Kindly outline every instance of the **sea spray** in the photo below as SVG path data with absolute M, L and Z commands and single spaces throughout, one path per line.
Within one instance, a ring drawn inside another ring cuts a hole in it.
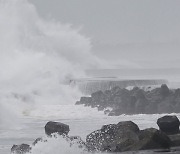
M 40 140 L 35 146 L 32 146 L 31 154 L 51 154 L 49 153 L 58 154 L 60 153 L 65 154 L 88 154 L 87 149 L 79 144 L 75 142 L 69 140 L 64 137 L 56 135 L 55 136 L 50 138 L 48 137 L 43 138 L 41 142 Z
M 76 89 L 69 86 L 69 79 L 85 76 L 84 69 L 89 68 L 93 68 L 100 65 L 101 61 L 89 52 L 91 48 L 90 40 L 79 33 L 79 29 L 74 29 L 68 24 L 62 24 L 59 22 L 52 20 L 43 20 L 38 14 L 35 7 L 26 0 L 1 0 L 0 3 L 0 79 L 0 120 L 1 126 L 7 126 L 7 122 L 11 120 L 11 124 L 17 122 L 17 117 L 22 116 L 32 116 L 41 115 L 41 112 L 46 114 L 47 117 L 49 112 L 52 113 L 50 110 L 54 108 L 54 105 L 69 104 L 74 104 L 77 99 L 80 95 L 80 92 Z

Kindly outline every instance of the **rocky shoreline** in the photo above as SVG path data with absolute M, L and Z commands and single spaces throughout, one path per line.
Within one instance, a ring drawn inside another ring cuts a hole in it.
M 109 115 L 110 116 L 118 116 L 122 114 L 147 114 L 168 113 L 179 113 L 180 111 L 180 89 L 169 89 L 167 85 L 163 84 L 162 86 L 151 90 L 151 87 L 147 88 L 147 90 L 140 89 L 139 87 L 134 87 L 133 89 L 129 90 L 124 88 L 122 89 L 118 86 L 111 89 L 112 90 L 98 91 L 96 92 L 91 94 L 91 96 L 87 97 L 81 97 L 80 101 L 76 101 L 76 105 L 81 105 L 88 106 L 93 108 L 97 108 L 100 111 L 104 111 L 104 113 Z
M 100 152 L 119 153 L 123 152 L 140 153 L 160 153 L 164 152 L 175 153 L 180 153 L 180 129 L 179 131 L 180 121 L 176 116 L 171 116 L 167 115 L 158 119 L 157 120 L 157 125 L 159 126 L 159 130 L 154 128 L 149 128 L 142 130 L 139 129 L 138 125 L 131 121 L 122 121 L 116 124 L 112 124 L 104 125 L 98 130 L 96 130 L 86 136 L 86 141 L 84 141 L 78 136 L 69 136 L 68 134 L 70 130 L 69 126 L 63 123 L 50 121 L 45 125 L 45 132 L 48 138 L 52 138 L 63 137 L 64 141 L 69 143 L 69 148 L 75 144 L 85 152 L 91 152 L 89 153 Z M 16 154 L 20 154 L 31 153 L 32 148 L 40 142 L 47 142 L 47 140 L 42 138 L 38 138 L 31 144 L 33 145 L 23 144 L 19 145 L 15 145 L 11 148 L 11 152 Z

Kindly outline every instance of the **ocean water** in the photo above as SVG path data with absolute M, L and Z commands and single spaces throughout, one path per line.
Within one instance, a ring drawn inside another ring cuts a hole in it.
M 149 127 L 157 127 L 156 122 L 157 118 L 163 115 L 124 115 L 117 117 L 109 117 L 98 111 L 96 109 L 86 108 L 82 106 L 74 106 L 75 102 L 83 95 L 76 87 L 69 86 L 69 80 L 77 78 L 87 77 L 85 70 L 105 67 L 107 64 L 103 61 L 99 59 L 90 52 L 91 48 L 90 39 L 80 34 L 80 29 L 75 29 L 69 24 L 64 24 L 54 20 L 42 19 L 33 5 L 26 0 L 0 0 L 0 154 L 8 154 L 13 144 L 19 144 L 24 143 L 31 144 L 36 138 L 41 137 L 46 138 L 44 131 L 45 124 L 50 120 L 59 121 L 70 125 L 70 135 L 76 135 L 80 136 L 85 140 L 86 135 L 95 130 L 101 128 L 102 124 L 117 123 L 120 121 L 131 120 L 138 124 L 141 129 Z M 84 152 L 75 146 L 70 148 L 68 143 L 61 138 L 47 138 L 47 142 L 37 144 L 32 150 L 32 154 L 79 154 Z

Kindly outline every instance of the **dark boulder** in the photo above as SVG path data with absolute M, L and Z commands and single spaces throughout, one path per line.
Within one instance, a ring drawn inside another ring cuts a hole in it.
M 117 125 L 118 130 L 119 130 L 123 131 L 121 130 L 125 131 L 129 130 L 127 131 L 132 131 L 136 133 L 138 133 L 140 130 L 138 126 L 138 124 L 137 126 L 134 122 L 130 121 L 122 121 L 124 122 L 119 122 Z
M 169 115 L 162 117 L 157 120 L 157 125 L 158 125 L 160 130 L 167 134 L 175 134 L 179 133 L 179 127 L 180 123 L 178 118 L 175 116 L 167 116 Z
M 113 124 L 105 125 L 99 130 L 93 132 L 87 136 L 86 140 L 87 146 L 90 151 L 104 151 L 115 152 L 126 151 L 127 147 L 128 147 L 139 140 L 138 137 L 137 132 L 138 134 L 139 129 L 137 125 L 130 121 L 125 121 L 127 122 L 121 122 L 117 124 Z
M 30 145 L 26 144 L 22 144 L 20 145 L 13 145 L 11 149 L 11 152 L 17 154 L 24 154 L 28 152 L 30 152 L 31 148 Z
M 141 150 L 158 149 L 169 149 L 170 147 L 171 142 L 170 141 L 169 137 L 164 133 L 154 128 L 147 128 L 149 129 L 142 130 L 140 131 L 139 136 L 139 142 L 134 143 L 130 148 L 129 146 L 129 150 Z
M 53 122 L 52 121 L 48 122 L 45 126 L 45 133 L 50 136 L 50 135 L 54 133 L 58 133 L 60 135 L 67 135 L 69 133 L 70 129 L 69 130 L 69 125 L 64 124 L 59 122 Z

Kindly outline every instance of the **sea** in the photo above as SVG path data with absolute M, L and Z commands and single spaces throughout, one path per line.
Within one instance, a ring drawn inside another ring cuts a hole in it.
M 131 69 L 102 69 L 109 65 L 91 53 L 91 40 L 82 35 L 79 28 L 75 28 L 70 24 L 65 24 L 50 18 L 45 19 L 40 16 L 34 5 L 27 0 L 0 0 L 0 154 L 7 154 L 11 153 L 11 147 L 15 144 L 31 144 L 37 138 L 42 137 L 48 140 L 45 142 L 41 142 L 32 148 L 31 154 L 76 154 L 87 153 L 80 149 L 75 145 L 70 147 L 69 143 L 60 137 L 56 138 L 49 138 L 45 135 L 44 128 L 45 124 L 49 121 L 57 121 L 70 125 L 70 130 L 69 135 L 76 136 L 80 136 L 84 141 L 88 134 L 95 130 L 100 129 L 102 125 L 106 124 L 115 123 L 122 121 L 130 120 L 136 123 L 142 129 L 150 127 L 158 128 L 156 122 L 159 117 L 164 116 L 159 114 L 149 115 L 123 115 L 116 117 L 109 117 L 101 111 L 80 105 L 76 107 L 75 102 L 79 100 L 81 96 L 90 95 L 90 93 L 85 94 L 83 90 L 79 88 L 77 82 L 73 85 L 69 84 L 73 81 L 96 81 L 100 82 L 108 79 L 107 82 L 116 80 L 122 82 L 125 80 L 135 84 L 130 86 L 138 86 L 139 82 L 132 82 L 143 80 L 143 83 L 147 85 L 146 81 L 151 80 L 155 81 L 156 85 L 151 84 L 152 87 L 159 85 L 157 81 L 168 80 L 167 84 L 171 87 L 178 87 L 179 76 L 177 69 L 165 69 L 155 70 L 143 69 L 139 70 Z M 176 114 L 179 118 L 180 114 Z

